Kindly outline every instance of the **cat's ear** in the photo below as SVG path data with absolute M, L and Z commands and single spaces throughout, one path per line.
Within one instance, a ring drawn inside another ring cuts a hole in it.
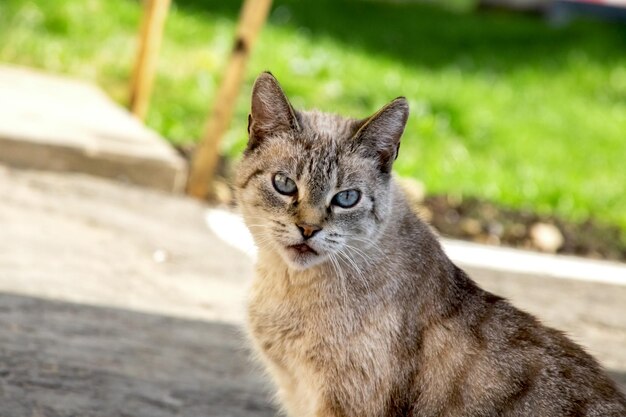
M 248 131 L 249 135 L 248 150 L 252 149 L 257 146 L 263 139 L 269 135 L 292 130 L 298 130 L 299 126 L 295 112 L 275 77 L 270 72 L 263 72 L 255 81 L 252 93 L 251 108 L 251 112 L 248 118 Z
M 372 116 L 366 119 L 355 135 L 354 139 L 359 148 L 365 156 L 375 158 L 379 163 L 381 171 L 385 173 L 391 172 L 392 165 L 398 154 L 400 143 L 400 139 L 403 133 L 409 114 L 409 107 L 407 101 L 404 97 L 400 97 L 385 106 Z

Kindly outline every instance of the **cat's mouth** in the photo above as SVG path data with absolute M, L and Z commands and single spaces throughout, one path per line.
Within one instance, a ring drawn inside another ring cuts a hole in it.
M 288 265 L 297 270 L 303 270 L 319 263 L 325 258 L 315 249 L 314 249 L 306 243 L 299 243 L 301 244 L 289 245 L 284 246 L 284 249 L 281 254 Z
M 287 246 L 289 250 L 294 252 L 297 254 L 308 254 L 319 255 L 316 251 L 306 244 L 303 243 L 301 244 Z

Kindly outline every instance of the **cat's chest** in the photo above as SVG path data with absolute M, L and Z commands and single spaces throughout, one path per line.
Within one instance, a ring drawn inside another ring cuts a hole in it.
M 251 333 L 258 347 L 274 361 L 281 362 L 286 358 L 306 358 L 324 360 L 323 356 L 330 355 L 341 339 L 345 340 L 348 330 L 353 324 L 344 307 L 338 304 L 335 299 L 306 286 L 287 288 L 276 283 L 275 277 L 257 276 L 249 295 L 248 314 L 248 321 Z
M 349 355 L 366 356 L 379 355 L 380 350 L 387 350 L 398 334 L 399 310 L 384 303 L 370 300 L 345 297 L 340 293 L 331 293 L 332 289 L 321 287 L 294 286 L 284 287 L 272 276 L 258 275 L 249 295 L 248 316 L 249 329 L 258 348 L 269 358 L 278 363 L 283 362 L 287 359 L 303 360 L 313 364 L 317 362 L 324 364 L 346 361 Z
M 346 410 L 353 410 L 348 415 L 380 415 L 378 408 L 386 402 L 381 396 L 385 389 L 393 383 L 397 370 L 394 359 L 394 345 L 398 332 L 398 312 L 382 303 L 375 303 L 355 298 L 351 301 L 304 287 L 284 289 L 266 276 L 257 276 L 249 297 L 248 314 L 249 328 L 256 346 L 288 398 L 296 398 L 298 403 L 304 398 L 311 399 L 314 406 L 317 396 L 329 385 L 344 398 Z M 363 411 L 364 404 L 370 404 L 361 394 L 366 393 L 375 399 L 376 409 L 373 413 Z M 298 408 L 294 415 L 309 416 Z M 354 380 L 362 389 L 354 391 Z

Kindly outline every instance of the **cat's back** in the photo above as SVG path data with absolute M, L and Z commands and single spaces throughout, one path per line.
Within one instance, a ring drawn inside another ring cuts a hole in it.
M 597 362 L 581 348 L 558 331 L 543 325 L 534 317 L 514 307 L 504 299 L 479 288 L 457 267 L 458 280 L 464 289 L 459 304 L 449 310 L 449 316 L 424 330 L 420 358 L 421 367 L 417 377 L 420 394 L 416 403 L 416 416 L 440 415 L 454 416 L 626 416 L 626 401 L 613 382 L 606 376 Z

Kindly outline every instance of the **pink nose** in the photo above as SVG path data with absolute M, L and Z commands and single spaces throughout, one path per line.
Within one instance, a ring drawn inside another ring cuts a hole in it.
M 319 227 L 321 226 L 304 223 L 298 223 L 296 225 L 300 231 L 302 235 L 305 240 L 310 238 L 314 236 L 314 235 L 323 228 Z

